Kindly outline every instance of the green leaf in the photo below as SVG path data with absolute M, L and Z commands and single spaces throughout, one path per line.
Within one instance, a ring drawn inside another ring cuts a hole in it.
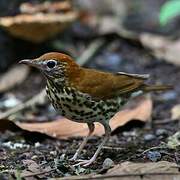
M 161 25 L 165 25 L 173 18 L 178 15 L 180 15 L 180 0 L 172 0 L 167 2 L 161 7 L 161 8 L 159 16 L 159 20 Z

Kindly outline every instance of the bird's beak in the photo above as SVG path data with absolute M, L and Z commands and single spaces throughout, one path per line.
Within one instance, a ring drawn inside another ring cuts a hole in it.
M 33 60 L 29 59 L 25 59 L 20 61 L 19 60 L 19 64 L 23 64 L 35 67 L 37 67 L 37 63 Z

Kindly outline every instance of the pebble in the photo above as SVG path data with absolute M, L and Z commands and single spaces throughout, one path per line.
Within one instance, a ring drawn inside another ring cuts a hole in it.
M 36 142 L 35 145 L 35 147 L 40 147 L 42 145 L 38 142 Z
M 177 97 L 177 93 L 174 91 L 170 91 L 163 93 L 161 96 L 162 100 L 175 100 Z
M 146 157 L 150 160 L 154 162 L 156 162 L 160 160 L 161 158 L 162 157 L 160 152 L 156 151 L 149 151 L 146 153 Z
M 155 139 L 157 137 L 155 135 L 151 134 L 147 134 L 145 135 L 144 136 L 144 140 L 147 141 L 151 141 Z
M 0 108 L 11 108 L 19 104 L 20 102 L 16 97 L 12 96 L 13 97 L 8 97 L 10 98 L 3 100 L 5 101 L 1 101 L 0 106 Z
M 168 134 L 168 133 L 166 129 L 157 129 L 156 131 L 156 135 L 159 136 L 169 135 Z
M 108 169 L 114 166 L 114 162 L 109 158 L 106 158 L 103 163 L 103 169 Z

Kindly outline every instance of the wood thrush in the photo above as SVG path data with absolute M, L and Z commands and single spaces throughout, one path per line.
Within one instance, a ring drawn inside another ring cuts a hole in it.
M 71 159 L 76 161 L 79 155 L 86 144 L 88 139 L 92 134 L 94 130 L 94 122 L 98 122 L 102 124 L 105 130 L 105 134 L 104 138 L 102 142 L 93 156 L 90 160 L 77 160 L 80 162 L 75 165 L 82 165 L 87 166 L 94 162 L 99 153 L 103 146 L 108 140 L 111 133 L 111 129 L 109 125 L 109 121 L 123 106 L 126 103 L 133 97 L 135 97 L 147 92 L 153 91 L 166 90 L 171 89 L 171 86 L 157 85 L 148 85 L 143 82 L 150 77 L 148 74 L 141 75 L 137 74 L 130 74 L 122 72 L 114 73 L 109 73 L 81 67 L 69 56 L 64 54 L 55 52 L 51 52 L 43 55 L 36 59 L 28 60 L 30 59 L 19 61 L 22 63 L 38 68 L 45 76 L 47 80 L 47 94 L 52 104 L 57 111 L 63 116 L 73 121 L 81 123 L 87 123 L 89 128 L 89 132 L 87 136 L 82 143 L 79 148 Z

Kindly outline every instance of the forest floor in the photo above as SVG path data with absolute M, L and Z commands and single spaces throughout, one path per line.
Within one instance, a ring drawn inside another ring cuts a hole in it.
M 166 92 L 155 93 L 151 93 L 150 97 L 153 103 L 153 107 L 152 114 L 149 121 L 145 123 L 138 121 L 134 119 L 125 125 L 118 128 L 113 131 L 109 141 L 103 148 L 95 163 L 86 168 L 82 167 L 73 167 L 73 162 L 69 161 L 82 141 L 83 137 L 71 137 L 67 139 L 60 139 L 38 133 L 29 132 L 24 133 L 24 131 L 14 128 L 15 124 L 7 124 L 6 129 L 0 120 L 0 179 L 42 179 L 58 177 L 67 177 L 77 175 L 81 176 L 93 173 L 96 174 L 106 174 L 111 167 L 116 167 L 118 164 L 126 162 L 143 163 L 163 161 L 167 161 L 175 164 L 179 169 L 180 161 L 180 152 L 179 148 L 171 148 L 166 145 L 170 141 L 169 137 L 179 131 L 180 125 L 178 119 L 173 119 L 172 114 L 172 110 L 175 105 L 180 104 L 180 83 L 178 83 L 180 75 L 180 66 L 168 62 L 164 59 L 159 59 L 155 57 L 151 51 L 138 42 L 128 38 L 121 37 L 113 32 L 106 35 L 100 35 L 100 39 L 106 40 L 106 45 L 100 48 L 88 61 L 84 66 L 105 71 L 116 72 L 120 71 L 139 74 L 144 74 L 149 73 L 151 77 L 148 83 L 161 84 L 170 84 L 174 86 L 174 89 Z M 29 74 L 24 81 L 3 93 L 0 93 L 0 108 L 2 112 L 9 108 L 4 108 L 4 103 L 6 99 L 12 99 L 11 103 L 14 102 L 14 97 L 21 102 L 25 101 L 39 93 L 45 87 L 46 82 L 43 76 L 35 69 L 31 69 Z M 16 122 L 29 122 L 33 123 L 38 122 L 52 122 L 59 118 L 59 115 L 53 110 L 48 101 L 44 103 L 28 108 L 9 117 Z M 60 41 L 65 47 L 64 39 L 70 43 L 69 49 L 76 50 L 76 55 L 86 47 L 98 37 L 97 33 L 95 37 L 84 37 L 89 33 L 91 36 L 91 30 L 83 34 L 84 30 L 79 27 L 79 35 L 81 36 L 81 31 L 83 37 L 72 37 L 68 33 L 63 40 L 63 36 L 60 36 Z M 157 35 L 167 34 L 160 31 L 154 30 L 148 20 L 140 13 L 142 22 L 140 27 L 137 22 L 138 16 L 132 14 L 126 18 L 126 26 L 135 32 L 136 31 L 140 34 L 144 32 L 161 33 Z M 94 153 L 102 138 L 98 136 L 91 137 L 81 155 L 80 159 L 89 159 Z M 30 44 L 21 41 L 19 49 L 26 49 Z M 179 143 L 179 135 L 176 140 L 171 140 L 175 143 Z M 179 25 L 172 27 L 178 29 Z M 42 48 L 43 52 L 48 47 Z M 31 50 L 35 47 L 30 47 Z M 49 48 L 48 51 L 53 50 Z M 27 49 L 22 56 L 26 53 Z M 48 41 L 45 46 L 49 43 Z

